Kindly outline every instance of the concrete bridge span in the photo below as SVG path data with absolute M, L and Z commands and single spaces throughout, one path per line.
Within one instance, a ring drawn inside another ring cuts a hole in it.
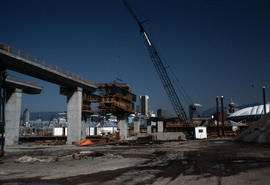
M 8 90 L 17 89 L 21 89 L 23 93 L 30 94 L 40 94 L 43 88 L 38 84 L 30 81 L 19 78 L 18 78 L 11 76 L 7 76 L 6 81 L 6 86 Z
M 26 53 L 16 49 L 6 46 L 0 44 L 0 65 L 10 70 L 18 72 L 24 74 L 46 81 L 66 87 L 79 87 L 86 91 L 90 91 L 91 92 L 95 91 L 97 87 L 95 85 L 93 81 L 88 80 L 73 73 L 65 70 L 52 64 L 40 59 L 39 58 Z
M 0 43 L 0 67 L 6 69 L 14 71 L 37 78 L 46 81 L 65 87 L 70 91 L 67 96 L 67 121 L 68 129 L 67 144 L 71 144 L 79 141 L 82 137 L 81 133 L 82 109 L 82 92 L 91 93 L 95 91 L 97 87 L 95 86 L 94 82 L 86 79 L 47 62 L 36 57 L 9 46 L 4 45 Z M 19 97 L 16 98 L 19 99 Z

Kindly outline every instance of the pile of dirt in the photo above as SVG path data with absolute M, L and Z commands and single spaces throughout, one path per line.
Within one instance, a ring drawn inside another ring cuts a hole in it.
M 270 115 L 268 112 L 268 114 L 252 124 L 249 128 L 244 131 L 235 139 L 236 141 L 252 143 L 266 144 L 270 144 Z

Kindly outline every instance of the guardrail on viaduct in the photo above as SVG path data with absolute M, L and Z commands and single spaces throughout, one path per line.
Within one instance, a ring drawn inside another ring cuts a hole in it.
M 20 50 L 1 43 L 0 44 L 0 49 L 1 49 L 15 55 L 28 60 L 32 62 L 34 62 L 43 66 L 64 74 L 69 76 L 75 79 L 75 80 L 79 80 L 84 82 L 94 84 L 94 82 L 90 80 L 88 80 L 73 73 L 63 69 L 62 68 L 55 65 L 44 60 L 40 59 L 37 57 L 25 52 Z
M 14 76 L 10 76 L 8 75 L 6 80 L 10 80 L 23 83 L 29 84 L 35 86 L 41 86 L 39 84 L 28 80 L 19 78 Z

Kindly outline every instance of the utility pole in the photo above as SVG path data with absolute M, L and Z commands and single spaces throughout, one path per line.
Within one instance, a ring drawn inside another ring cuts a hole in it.
M 222 136 L 225 136 L 224 125 L 224 109 L 223 100 L 223 96 L 221 96 L 221 112 L 222 126 Z
M 217 127 L 218 133 L 218 137 L 220 137 L 220 133 L 219 120 L 219 100 L 218 102 L 219 98 L 217 95 L 216 100 L 216 106 L 217 114 L 216 112 L 217 120 Z
M 265 90 L 265 86 L 262 87 L 263 91 L 263 97 L 264 111 L 264 115 L 266 115 L 266 103 Z
M 2 158 L 4 154 L 4 147 L 5 141 L 4 137 L 5 129 L 5 112 L 6 94 L 5 82 L 6 80 L 6 69 L 2 67 L 0 69 L 1 74 L 0 75 L 0 143 L 1 147 L 0 152 L 0 158 Z

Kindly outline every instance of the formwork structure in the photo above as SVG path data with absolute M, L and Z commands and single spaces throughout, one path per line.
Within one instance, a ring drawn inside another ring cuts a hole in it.
M 113 83 L 109 83 L 97 84 L 97 91 L 99 94 L 100 100 L 99 98 L 98 105 L 98 112 L 101 113 L 111 113 L 119 118 L 127 116 L 130 114 L 135 113 L 134 107 L 134 103 L 136 100 L 136 95 L 132 94 L 128 85 L 129 84 L 124 84 L 118 83 L 114 81 Z M 93 101 L 91 102 L 97 102 L 93 96 Z
M 94 113 L 104 113 L 102 114 L 110 113 L 120 118 L 127 116 L 130 114 L 135 113 L 134 108 L 134 103 L 136 100 L 136 95 L 132 94 L 128 85 L 129 84 L 121 84 L 114 81 L 113 83 L 108 83 L 96 84 L 97 88 L 96 94 L 85 92 L 82 93 L 82 114 L 83 118 L 85 118 Z M 63 87 L 60 88 L 60 93 L 65 95 L 68 94 L 69 90 Z M 93 110 L 92 106 L 90 105 L 94 103 L 98 103 L 97 110 Z
M 82 111 L 83 117 L 87 117 L 87 116 L 92 114 L 96 112 L 91 108 L 91 103 L 97 103 L 101 101 L 101 97 L 97 95 L 93 94 L 89 94 L 85 92 L 83 92 L 82 95 Z

